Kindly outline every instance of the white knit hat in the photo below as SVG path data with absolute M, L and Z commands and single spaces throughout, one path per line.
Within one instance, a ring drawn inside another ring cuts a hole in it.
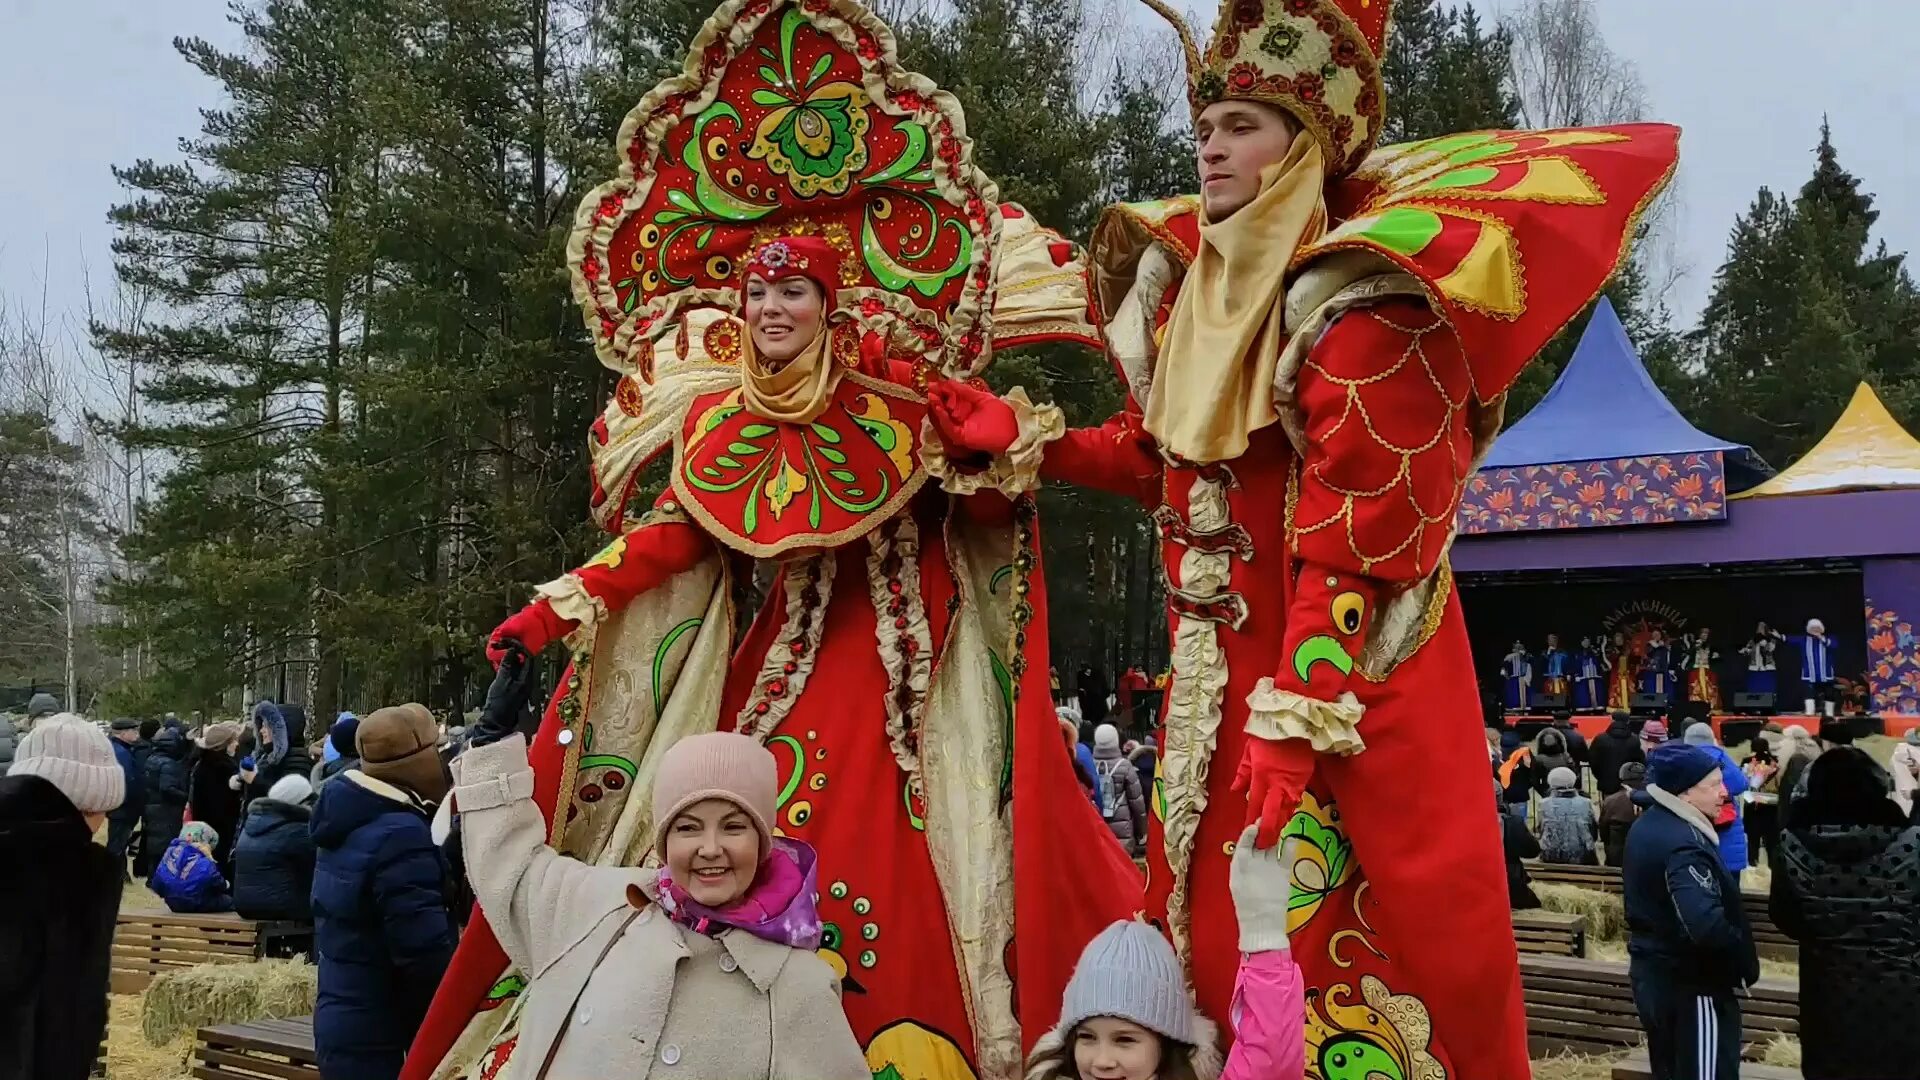
M 1577 783 L 1577 775 L 1572 769 L 1565 766 L 1559 766 L 1551 770 L 1548 775 L 1549 788 L 1560 790 L 1573 790 Z
M 777 765 L 772 753 L 752 737 L 730 732 L 716 732 L 686 737 L 676 743 L 663 755 L 652 793 L 653 848 L 663 859 L 668 829 L 673 820 L 687 808 L 707 799 L 722 799 L 738 805 L 751 819 L 760 837 L 760 857 L 763 862 L 773 852 L 769 824 L 777 805 Z
M 1128 1021 L 1189 1046 L 1198 1046 L 1207 1041 L 1198 1020 L 1179 961 L 1170 943 L 1156 928 L 1144 922 L 1119 921 L 1106 928 L 1089 943 L 1077 963 L 1063 998 L 1060 1027 L 1069 1031 L 1090 1018 L 1111 1017 Z
M 119 808 L 125 797 L 125 778 L 105 731 L 75 714 L 63 713 L 39 720 L 18 745 L 9 776 L 38 775 L 58 788 L 82 813 L 107 813 Z
M 1108 723 L 1102 723 L 1095 728 L 1094 749 L 1120 749 L 1120 739 L 1119 732 L 1116 726 Z
M 270 787 L 267 797 L 272 800 L 293 805 L 303 804 L 312 793 L 312 786 L 307 778 L 296 773 L 289 773 L 278 780 Z

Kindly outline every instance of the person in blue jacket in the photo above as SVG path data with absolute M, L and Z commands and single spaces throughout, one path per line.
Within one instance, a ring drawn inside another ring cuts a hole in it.
M 272 785 L 267 796 L 251 802 L 233 850 L 233 897 L 235 910 L 246 919 L 304 921 L 311 918 L 310 902 L 315 855 L 310 829 L 312 786 L 307 778 L 291 772 Z
M 125 800 L 108 818 L 107 850 L 120 862 L 124 883 L 132 880 L 128 867 L 129 850 L 135 828 L 140 823 L 144 801 L 143 752 L 136 753 L 136 747 L 140 740 L 139 721 L 129 718 L 113 720 L 110 726 L 110 740 L 117 761 L 123 773 Z
M 1636 1007 L 1647 1035 L 1653 1075 L 1673 1080 L 1739 1080 L 1742 1018 L 1735 994 L 1759 979 L 1758 959 L 1736 877 L 1719 858 L 1721 836 L 1712 822 L 1727 796 L 1717 758 L 1685 742 L 1660 746 L 1648 757 L 1646 789 L 1635 797 L 1648 805 L 1628 834 L 1623 870 L 1624 902 L 1629 931 L 1630 978 Z
M 397 1078 L 413 1035 L 422 1022 L 455 948 L 456 936 L 448 908 L 448 866 L 431 834 L 430 821 L 436 804 L 446 796 L 450 781 L 437 753 L 438 728 L 425 706 L 411 704 L 377 710 L 361 721 L 355 736 L 361 766 L 338 775 L 322 789 L 310 823 L 316 858 L 311 898 L 319 972 L 314 1027 L 315 1047 L 322 1076 L 364 1080 Z
M 219 839 L 212 827 L 202 822 L 189 822 L 182 827 L 180 835 L 169 844 L 152 870 L 148 880 L 149 888 L 166 902 L 170 911 L 177 913 L 216 913 L 233 911 L 233 902 L 226 883 L 213 856 Z
M 1681 741 L 1714 756 L 1729 798 L 1715 822 L 1720 838 L 1718 853 L 1722 862 L 1737 880 L 1749 864 L 1747 837 L 1739 801 L 1750 785 L 1745 773 L 1722 746 L 1718 745 L 1711 725 L 1706 722 L 1698 722 L 1686 728 Z

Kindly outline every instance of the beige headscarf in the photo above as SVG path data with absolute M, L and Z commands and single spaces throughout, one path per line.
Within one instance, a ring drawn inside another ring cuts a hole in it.
M 831 328 L 824 321 L 819 334 L 795 357 L 773 370 L 758 356 L 750 326 L 743 328 L 742 359 L 744 402 L 753 415 L 776 422 L 809 423 L 820 415 L 830 402 L 843 369 L 830 355 Z
M 1319 238 L 1326 226 L 1324 161 L 1318 140 L 1304 134 L 1295 138 L 1284 160 L 1262 171 L 1260 195 L 1224 222 L 1209 223 L 1202 208 L 1199 246 L 1181 286 L 1158 354 L 1159 360 L 1144 425 L 1164 449 L 1190 462 L 1230 461 L 1245 452 L 1250 434 L 1277 420 L 1273 399 L 1274 376 L 1287 340 L 1284 313 L 1287 266 L 1301 244 Z

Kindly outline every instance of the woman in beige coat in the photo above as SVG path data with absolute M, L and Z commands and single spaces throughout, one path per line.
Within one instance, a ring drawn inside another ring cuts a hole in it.
M 546 826 L 532 799 L 534 780 L 521 735 L 469 750 L 456 761 L 455 801 L 470 881 L 501 944 L 520 970 L 530 972 L 517 1045 L 502 1080 L 550 1080 L 615 1074 L 636 1080 L 678 1077 L 747 1080 L 870 1080 L 871 1075 L 839 1002 L 837 976 L 814 952 L 821 939 L 813 851 L 795 840 L 771 838 L 767 823 L 776 806 L 775 761 L 770 752 L 746 735 L 715 733 L 685 738 L 664 756 L 653 793 L 654 853 L 665 864 L 658 869 L 590 866 L 560 855 L 546 844 Z

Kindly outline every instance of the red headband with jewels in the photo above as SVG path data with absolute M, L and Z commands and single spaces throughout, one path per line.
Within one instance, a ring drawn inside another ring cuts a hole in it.
M 805 277 L 821 288 L 828 307 L 833 307 L 833 299 L 840 284 L 839 268 L 840 255 L 826 240 L 817 236 L 795 235 L 769 241 L 760 245 L 749 254 L 743 270 L 742 283 L 751 277 L 758 277 L 768 284 L 795 277 Z

